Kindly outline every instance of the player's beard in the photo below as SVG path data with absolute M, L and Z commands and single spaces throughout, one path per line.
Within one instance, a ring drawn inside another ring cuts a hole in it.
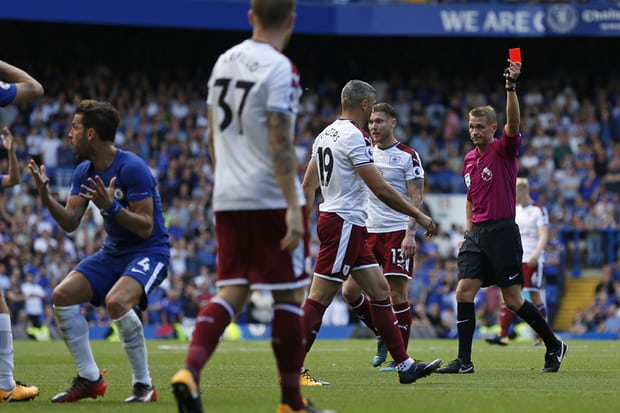
M 85 131 L 80 137 L 73 142 L 73 147 L 75 158 L 78 162 L 82 162 L 88 160 L 93 160 L 94 156 L 93 149 L 88 142 L 88 137 Z

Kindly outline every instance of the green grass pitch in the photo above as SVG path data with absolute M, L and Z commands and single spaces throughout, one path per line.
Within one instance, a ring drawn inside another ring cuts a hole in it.
M 332 383 L 328 388 L 303 388 L 303 393 L 318 406 L 333 409 L 340 413 L 455 412 L 520 412 L 577 412 L 600 413 L 620 411 L 620 341 L 569 341 L 568 355 L 557 374 L 540 374 L 545 349 L 532 346 L 532 342 L 515 342 L 506 347 L 496 347 L 479 340 L 474 341 L 473 359 L 476 370 L 475 374 L 457 375 L 432 375 L 410 385 L 399 384 L 395 373 L 380 373 L 370 365 L 375 345 L 374 339 L 356 340 L 318 340 L 305 363 L 314 375 Z M 41 395 L 31 402 L 13 403 L 0 408 L 7 412 L 106 412 L 176 413 L 176 404 L 169 389 L 169 379 L 183 363 L 188 344 L 167 340 L 148 341 L 151 373 L 159 393 L 159 402 L 146 405 L 128 405 L 122 401 L 131 392 L 131 372 L 121 344 L 96 341 L 91 344 L 100 368 L 107 369 L 108 390 L 105 397 L 61 405 L 49 403 L 49 398 L 58 392 L 65 390 L 76 369 L 63 342 L 15 341 L 15 379 L 40 386 Z M 275 366 L 269 341 L 221 342 L 216 353 L 203 372 L 201 388 L 205 412 L 230 413 L 248 412 L 272 413 L 276 411 L 279 398 Z M 456 340 L 411 340 L 410 355 L 425 360 L 441 357 L 446 363 L 456 356 Z

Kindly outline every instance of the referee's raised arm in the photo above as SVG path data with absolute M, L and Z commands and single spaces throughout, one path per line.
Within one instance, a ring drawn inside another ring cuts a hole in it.
M 506 81 L 505 86 L 507 96 L 506 109 L 506 117 L 507 121 L 505 127 L 506 136 L 513 137 L 519 133 L 520 115 L 520 109 L 516 91 L 516 82 L 520 75 L 521 71 L 522 63 L 514 61 L 508 60 L 509 64 L 508 68 L 504 72 L 504 76 Z

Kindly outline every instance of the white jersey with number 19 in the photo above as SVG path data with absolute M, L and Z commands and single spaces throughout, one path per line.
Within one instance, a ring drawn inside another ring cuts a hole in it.
M 367 211 L 369 189 L 356 171 L 357 168 L 366 166 L 373 163 L 372 142 L 369 135 L 350 120 L 338 119 L 323 130 L 314 141 L 312 151 L 312 156 L 316 163 L 319 174 L 320 185 L 323 201 L 318 207 L 321 212 L 334 212 L 344 220 L 358 226 L 365 226 Z
M 293 127 L 302 92 L 298 70 L 292 62 L 270 44 L 248 39 L 228 50 L 219 57 L 209 78 L 207 104 L 212 111 L 213 142 L 216 162 L 213 204 L 215 211 L 279 209 L 287 208 L 287 204 L 275 179 L 268 139 L 268 112 L 280 112 L 291 116 L 291 123 Z M 297 191 L 301 206 L 305 204 L 301 184 L 297 181 Z

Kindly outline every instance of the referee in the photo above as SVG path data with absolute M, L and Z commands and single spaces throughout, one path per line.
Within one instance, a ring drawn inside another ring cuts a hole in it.
M 506 96 L 506 122 L 500 140 L 494 137 L 497 130 L 497 114 L 491 106 L 476 107 L 469 112 L 469 133 L 475 148 L 464 156 L 463 175 L 467 190 L 466 215 L 468 229 L 460 246 L 458 258 L 459 280 L 456 291 L 457 309 L 457 325 L 459 340 L 457 358 L 435 372 L 450 374 L 474 373 L 474 366 L 471 359 L 472 342 L 476 324 L 474 299 L 480 288 L 495 285 L 500 287 L 504 301 L 510 309 L 529 324 L 540 336 L 546 346 L 545 361 L 542 372 L 558 372 L 568 347 L 555 336 L 548 324 L 534 305 L 522 297 L 521 286 L 524 280 L 522 270 L 522 247 L 518 228 L 515 222 L 516 182 L 518 167 L 517 157 L 522 140 L 519 130 L 520 112 L 516 89 L 516 82 L 521 72 L 521 62 L 508 60 L 509 66 L 504 72 Z

